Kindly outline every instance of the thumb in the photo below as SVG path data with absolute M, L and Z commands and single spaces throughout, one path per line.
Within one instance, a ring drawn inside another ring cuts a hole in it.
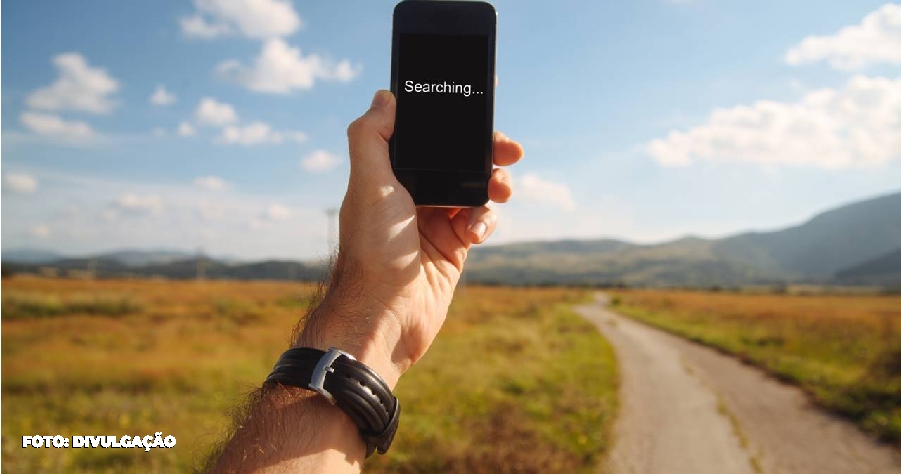
M 351 173 L 351 180 L 359 180 L 374 181 L 380 183 L 389 182 L 395 180 L 391 167 L 388 148 L 388 142 L 394 131 L 396 105 L 396 101 L 391 91 L 381 90 L 375 93 L 370 109 L 366 113 L 350 124 L 347 131 L 349 146 Z

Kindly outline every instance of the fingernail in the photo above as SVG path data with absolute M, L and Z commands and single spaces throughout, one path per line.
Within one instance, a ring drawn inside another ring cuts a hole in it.
M 485 233 L 487 230 L 487 226 L 483 221 L 478 221 L 471 225 L 469 230 L 477 235 L 479 239 L 483 238 Z
M 371 108 L 380 108 L 384 106 L 388 103 L 389 99 L 389 95 L 380 90 L 376 92 L 374 96 L 371 104 Z

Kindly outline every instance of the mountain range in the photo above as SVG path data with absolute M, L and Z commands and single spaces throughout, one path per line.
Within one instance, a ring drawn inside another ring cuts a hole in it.
M 527 242 L 477 248 L 469 254 L 465 279 L 470 282 L 521 285 L 620 285 L 637 286 L 730 287 L 795 283 L 890 286 L 901 287 L 901 191 L 838 207 L 819 214 L 802 224 L 768 232 L 749 232 L 718 239 L 688 237 L 657 244 L 638 244 L 612 239 Z M 200 273 L 206 278 L 320 280 L 327 270 L 322 263 L 275 260 L 247 263 L 221 258 L 199 257 L 188 252 L 126 250 L 88 257 L 73 258 L 38 249 L 23 249 L 2 253 L 3 274 L 53 270 L 63 276 L 84 275 L 85 270 L 99 277 L 135 277 L 196 278 Z
M 653 245 L 643 245 L 614 240 L 531 242 L 484 248 L 473 251 L 467 265 L 467 276 L 471 281 L 528 284 L 623 284 L 633 286 L 734 286 L 798 282 L 851 284 L 856 283 L 880 284 L 895 281 L 892 272 L 901 273 L 901 192 L 841 206 L 819 214 L 802 224 L 771 232 L 749 232 L 718 239 L 689 237 Z

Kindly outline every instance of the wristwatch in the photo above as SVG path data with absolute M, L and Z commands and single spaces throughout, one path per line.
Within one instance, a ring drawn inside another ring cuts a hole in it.
M 376 449 L 381 455 L 388 451 L 396 432 L 400 413 L 399 402 L 383 379 L 373 370 L 346 352 L 331 347 L 328 351 L 304 347 L 289 349 L 280 356 L 271 374 L 267 377 L 265 385 L 278 384 L 298 387 L 314 391 L 322 395 L 331 403 L 342 409 L 358 426 L 360 434 L 367 446 L 366 457 L 371 456 Z

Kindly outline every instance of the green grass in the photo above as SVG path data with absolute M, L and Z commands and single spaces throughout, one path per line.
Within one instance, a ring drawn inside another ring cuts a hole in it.
M 133 313 L 139 313 L 143 308 L 143 304 L 130 294 L 106 293 L 80 293 L 69 295 L 64 300 L 55 294 L 50 294 L 11 290 L 4 293 L 2 303 L 2 313 L 4 319 L 9 319 L 35 317 L 46 317 L 76 314 L 84 314 L 110 316 L 120 316 Z
M 617 294 L 612 301 L 619 312 L 671 332 L 735 355 L 766 370 L 781 380 L 801 386 L 821 406 L 850 419 L 878 437 L 901 448 L 901 297 L 893 296 L 816 295 L 810 296 L 659 291 L 632 291 Z
M 555 290 L 497 290 L 498 299 L 492 298 L 492 290 L 470 291 L 456 302 L 449 316 L 448 331 L 441 336 L 423 360 L 401 381 L 396 392 L 405 405 L 405 415 L 391 456 L 378 458 L 366 465 L 366 472 L 444 472 L 497 473 L 596 472 L 602 455 L 610 445 L 610 426 L 616 411 L 616 369 L 612 350 L 591 325 L 572 313 L 571 304 L 584 299 L 579 293 L 568 294 Z M 566 294 L 564 301 L 553 301 Z
M 278 354 L 286 347 L 293 324 L 302 313 L 314 288 L 307 285 L 278 283 L 122 281 L 100 282 L 29 279 L 3 280 L 2 357 L 2 470 L 11 473 L 156 473 L 187 472 L 200 464 L 228 426 L 230 409 L 265 378 Z M 389 456 L 373 457 L 364 468 L 369 472 L 595 472 L 609 444 L 609 428 L 615 412 L 616 371 L 611 349 L 592 327 L 573 314 L 569 307 L 587 296 L 577 290 L 482 288 L 468 288 L 457 296 L 444 329 L 429 353 L 401 381 L 396 392 L 405 407 L 399 431 Z M 150 435 L 157 431 L 176 436 L 179 444 L 172 450 L 55 449 L 21 449 L 22 435 Z M 109 295 L 135 303 L 126 310 L 74 309 L 73 301 L 96 301 Z M 24 301 L 35 301 L 34 309 L 22 310 Z

